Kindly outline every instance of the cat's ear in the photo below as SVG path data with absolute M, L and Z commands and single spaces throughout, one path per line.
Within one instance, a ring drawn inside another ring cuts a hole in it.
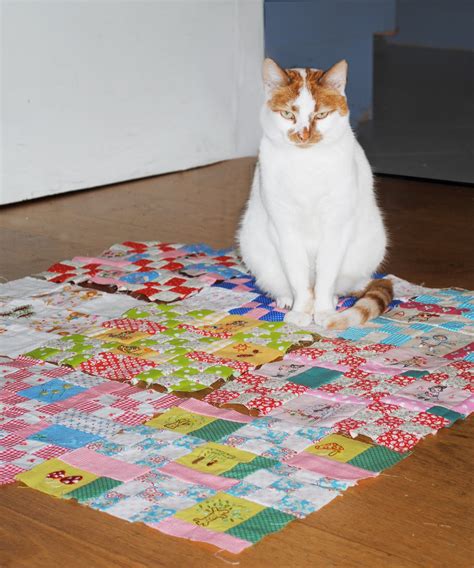
M 285 71 L 281 68 L 279 66 L 276 62 L 269 58 L 266 58 L 263 63 L 263 79 L 266 93 L 268 94 L 277 88 L 288 84 L 289 78 Z
M 321 84 L 336 90 L 342 95 L 345 95 L 345 90 L 347 79 L 348 65 L 346 60 L 341 60 L 330 68 L 329 70 L 325 72 L 320 81 Z

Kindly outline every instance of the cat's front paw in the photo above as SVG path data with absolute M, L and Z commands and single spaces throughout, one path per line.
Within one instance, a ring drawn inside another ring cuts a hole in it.
M 293 304 L 293 299 L 290 297 L 281 296 L 283 297 L 278 297 L 276 300 L 276 305 L 278 308 L 285 309 L 291 309 L 291 308 Z
M 304 327 L 309 326 L 312 322 L 312 315 L 308 313 L 296 311 L 289 311 L 285 316 L 284 321 L 299 327 Z
M 334 315 L 337 312 L 333 309 L 324 309 L 320 310 L 315 310 L 313 314 L 313 320 L 315 324 L 326 328 L 329 321 Z

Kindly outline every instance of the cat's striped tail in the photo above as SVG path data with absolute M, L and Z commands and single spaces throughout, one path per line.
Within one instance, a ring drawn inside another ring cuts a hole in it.
M 326 325 L 327 329 L 339 330 L 343 330 L 348 327 L 362 325 L 368 321 L 375 318 L 384 313 L 394 297 L 392 281 L 385 279 L 377 279 L 371 281 L 360 295 L 359 299 L 354 306 L 346 310 L 339 312 L 328 321 Z

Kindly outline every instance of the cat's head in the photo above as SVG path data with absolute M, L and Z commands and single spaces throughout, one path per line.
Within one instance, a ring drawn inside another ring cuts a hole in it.
M 325 140 L 337 139 L 342 131 L 348 127 L 349 112 L 345 92 L 347 73 L 347 62 L 342 60 L 326 71 L 309 68 L 282 69 L 272 59 L 266 58 L 263 65 L 263 75 L 266 99 L 261 116 L 264 132 L 272 139 L 302 148 L 306 148 Z

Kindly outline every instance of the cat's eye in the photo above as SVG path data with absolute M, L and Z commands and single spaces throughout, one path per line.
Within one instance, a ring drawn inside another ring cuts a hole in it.
M 327 117 L 329 113 L 329 111 L 325 111 L 327 112 L 317 112 L 315 115 L 317 119 L 323 119 Z
M 285 110 L 280 112 L 281 116 L 286 119 L 293 120 L 295 117 L 293 113 L 289 111 Z

